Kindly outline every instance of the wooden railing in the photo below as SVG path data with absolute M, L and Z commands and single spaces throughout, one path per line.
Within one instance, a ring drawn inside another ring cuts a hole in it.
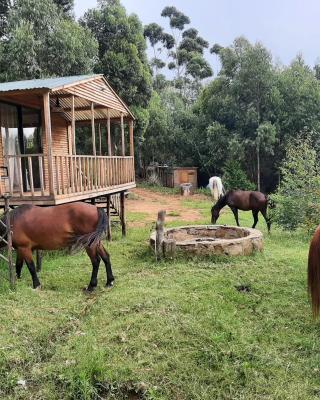
M 54 195 L 84 194 L 90 192 L 101 192 L 104 190 L 134 182 L 135 181 L 134 170 L 134 160 L 132 156 L 122 157 L 118 157 L 75 155 L 53 155 L 53 175 Z M 5 164 L 8 168 L 8 172 L 9 178 L 2 189 L 2 191 L 8 192 L 12 195 L 45 196 L 49 196 L 49 172 L 47 159 L 45 155 L 41 154 L 31 154 L 29 155 L 13 155 L 5 156 Z
M 5 161 L 5 165 L 8 169 L 8 179 L 5 183 L 5 187 L 2 188 L 2 191 L 8 192 L 12 195 L 17 192 L 22 196 L 26 193 L 32 194 L 30 196 L 35 196 L 36 194 L 44 196 L 46 188 L 44 169 L 44 154 L 26 154 L 24 155 L 12 155 L 4 156 Z
M 53 155 L 53 166 L 55 186 L 55 190 L 58 195 L 74 193 L 81 193 L 99 191 L 105 189 L 130 183 L 135 181 L 134 172 L 134 162 L 133 157 L 118 157 L 75 155 Z

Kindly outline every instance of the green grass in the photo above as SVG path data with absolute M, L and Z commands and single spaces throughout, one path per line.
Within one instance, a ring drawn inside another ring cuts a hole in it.
M 315 399 L 320 397 L 320 323 L 312 321 L 306 291 L 306 265 L 308 240 L 298 234 L 284 233 L 274 228 L 271 235 L 267 236 L 265 224 L 261 219 L 258 226 L 265 234 L 265 252 L 251 257 L 226 258 L 222 257 L 178 259 L 156 263 L 148 245 L 150 226 L 129 229 L 127 239 L 122 239 L 118 230 L 114 235 L 115 239 L 109 246 L 117 283 L 112 291 L 105 289 L 105 269 L 100 269 L 98 290 L 90 296 L 84 295 L 81 290 L 89 281 L 91 270 L 87 256 L 83 253 L 73 256 L 58 253 L 44 256 L 41 278 L 43 289 L 39 292 L 32 291 L 29 272 L 25 269 L 15 292 L 10 291 L 4 279 L 0 279 L 0 399 L 126 399 L 143 398 L 151 400 L 180 399 L 208 400 L 217 399 Z M 185 206 L 201 209 L 204 224 L 210 221 L 210 202 L 187 200 Z M 251 213 L 240 213 L 241 225 L 252 226 Z M 222 224 L 234 224 L 233 215 L 228 211 L 218 221 Z M 240 292 L 235 288 L 240 285 L 250 286 L 251 292 Z M 139 212 L 129 215 L 129 221 L 139 220 Z M 181 219 L 167 225 L 185 225 L 182 214 Z M 16 384 L 19 379 L 26 380 L 26 389 Z M 1 278 L 5 272 L 2 266 Z

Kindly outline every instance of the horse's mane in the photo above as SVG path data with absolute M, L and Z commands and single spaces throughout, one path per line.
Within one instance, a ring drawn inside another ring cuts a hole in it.
M 215 204 L 214 207 L 215 208 L 221 209 L 222 208 L 226 205 L 227 200 L 227 196 L 228 196 L 230 192 L 228 191 L 225 195 L 221 196 Z

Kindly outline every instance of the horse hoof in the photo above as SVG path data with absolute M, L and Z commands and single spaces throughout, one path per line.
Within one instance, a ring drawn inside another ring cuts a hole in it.
M 38 285 L 38 286 L 32 289 L 32 290 L 38 292 L 39 290 L 40 292 L 42 288 L 41 285 Z
M 96 287 L 90 286 L 83 288 L 83 292 L 89 294 L 95 291 Z
M 112 289 L 114 285 L 114 281 L 110 281 L 112 282 L 108 282 L 107 281 L 106 286 L 108 289 Z

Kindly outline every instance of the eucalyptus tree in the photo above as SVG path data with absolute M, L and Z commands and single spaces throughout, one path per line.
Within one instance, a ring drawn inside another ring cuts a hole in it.
M 213 72 L 211 67 L 204 57 L 204 50 L 209 47 L 209 43 L 201 37 L 196 29 L 187 27 L 190 23 L 190 18 L 180 11 L 175 7 L 171 6 L 163 9 L 161 16 L 169 19 L 169 24 L 171 29 L 171 33 L 167 33 L 160 25 L 153 23 L 145 26 L 144 33 L 154 51 L 154 56 L 150 62 L 154 72 L 155 79 L 160 69 L 166 67 L 174 73 L 174 78 L 173 82 L 175 86 L 180 89 L 180 93 L 185 97 L 193 100 L 198 93 L 201 87 L 200 82 L 204 79 L 212 76 Z
M 151 95 L 152 85 L 151 74 L 146 54 L 146 43 L 143 32 L 143 28 L 141 23 L 136 15 L 127 15 L 125 8 L 121 5 L 119 0 L 104 0 L 100 2 L 98 7 L 88 10 L 81 21 L 82 25 L 90 29 L 97 41 L 99 46 L 98 57 L 95 67 L 95 71 L 104 74 L 113 87 L 128 104 L 143 107 L 147 105 Z
M 162 47 L 156 47 L 160 42 L 164 43 L 164 33 L 163 28 L 159 25 L 155 23 L 150 23 L 144 27 L 144 36 L 148 39 L 153 50 L 154 57 L 151 59 L 150 64 L 153 69 L 154 76 L 158 76 L 158 71 L 166 66 L 166 63 L 160 58 L 162 50 Z

